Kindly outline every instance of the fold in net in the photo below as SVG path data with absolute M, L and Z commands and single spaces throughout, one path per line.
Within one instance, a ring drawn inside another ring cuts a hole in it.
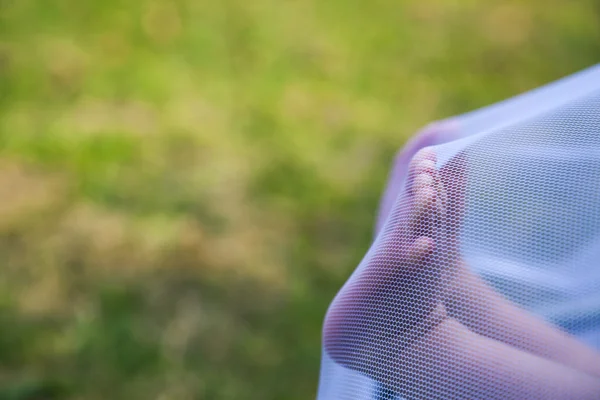
M 318 400 L 345 399 L 600 399 L 600 65 L 490 107 L 430 125 L 409 142 L 398 155 L 381 202 L 374 240 L 363 260 L 331 303 L 324 322 L 322 361 Z

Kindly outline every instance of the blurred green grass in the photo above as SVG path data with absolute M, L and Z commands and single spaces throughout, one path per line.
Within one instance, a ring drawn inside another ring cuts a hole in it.
M 136 0 L 74 1 L 0 0 L 0 399 L 313 399 L 318 381 L 321 322 L 329 301 L 368 248 L 377 203 L 393 154 L 414 131 L 428 122 L 506 98 L 596 63 L 600 54 L 600 4 L 596 1 L 450 1 L 260 0 L 250 1 Z

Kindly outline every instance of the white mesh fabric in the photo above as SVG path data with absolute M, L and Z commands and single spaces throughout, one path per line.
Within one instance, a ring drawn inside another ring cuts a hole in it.
M 366 256 L 331 304 L 324 325 L 322 365 L 318 399 L 600 399 L 600 67 L 595 67 L 546 87 L 490 107 L 430 126 L 407 145 L 398 157 L 381 204 L 375 239 Z

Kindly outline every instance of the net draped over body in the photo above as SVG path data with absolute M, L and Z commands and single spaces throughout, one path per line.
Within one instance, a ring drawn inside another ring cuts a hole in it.
M 600 353 L 600 67 L 595 67 L 496 105 L 430 125 L 409 142 L 398 155 L 381 202 L 373 245 L 331 304 L 324 322 L 322 363 L 318 399 L 449 399 L 594 398 L 599 399 Z

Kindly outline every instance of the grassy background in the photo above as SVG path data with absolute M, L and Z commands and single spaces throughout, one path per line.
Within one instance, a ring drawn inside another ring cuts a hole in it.
M 429 121 L 469 110 L 516 94 L 598 62 L 600 54 L 600 5 L 597 1 L 351 0 L 0 0 L 0 399 L 313 399 L 318 381 L 321 322 L 328 303 L 368 247 L 377 202 L 392 156 L 410 134 Z

